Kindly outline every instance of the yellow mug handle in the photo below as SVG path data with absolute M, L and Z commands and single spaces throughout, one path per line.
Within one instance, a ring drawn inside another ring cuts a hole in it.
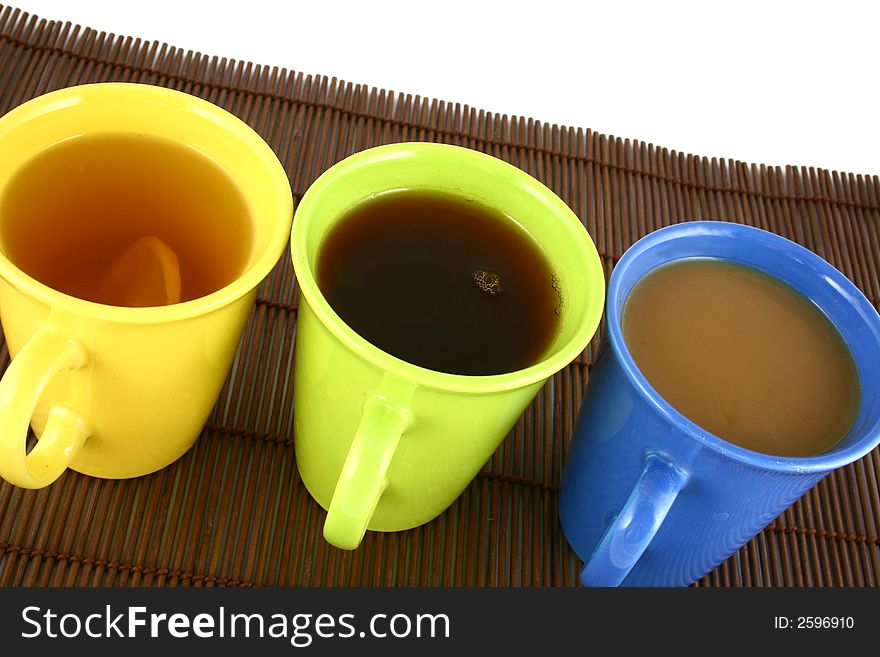
M 0 476 L 16 486 L 32 489 L 44 487 L 56 480 L 64 471 L 90 433 L 87 424 L 62 403 L 51 403 L 47 423 L 36 446 L 27 454 L 26 447 L 28 427 L 40 397 L 48 384 L 58 372 L 80 368 L 86 364 L 87 356 L 83 347 L 76 341 L 66 338 L 54 329 L 42 329 L 33 336 L 15 357 L 0 381 Z
M 409 412 L 392 404 L 382 397 L 371 397 L 365 403 L 362 418 L 348 453 L 331 500 L 323 530 L 324 538 L 331 544 L 342 549 L 352 550 L 358 547 L 361 542 L 381 496 L 387 486 L 386 474 L 400 439 L 409 421 Z

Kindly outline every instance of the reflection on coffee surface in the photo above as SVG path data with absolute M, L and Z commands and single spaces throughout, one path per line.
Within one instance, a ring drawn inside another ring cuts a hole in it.
M 548 261 L 534 240 L 510 218 L 477 202 L 423 191 L 403 190 L 380 194 L 354 206 L 323 240 L 317 264 L 317 283 L 330 305 L 353 330 L 380 349 L 416 365 L 443 372 L 468 375 L 490 375 L 518 370 L 538 362 L 550 345 L 560 319 L 560 297 Z
M 71 138 L 51 147 L 33 158 L 11 178 L 0 201 L 0 228 L 4 253 L 25 273 L 56 290 L 90 301 L 119 306 L 157 306 L 189 300 L 214 292 L 237 278 L 247 263 L 251 247 L 251 222 L 248 208 L 238 187 L 216 163 L 195 149 L 165 139 L 135 134 L 104 133 Z
M 625 342 L 639 369 L 660 395 L 690 420 L 719 437 L 755 451 L 782 456 L 805 456 L 823 453 L 840 441 L 854 423 L 861 396 L 856 368 L 848 348 L 832 324 L 813 303 L 783 283 L 755 269 L 718 260 L 695 258 L 666 265 L 648 274 L 630 292 L 621 318 Z

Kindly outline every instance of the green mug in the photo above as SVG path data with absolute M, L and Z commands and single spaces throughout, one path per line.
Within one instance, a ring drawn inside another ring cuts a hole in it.
M 292 232 L 292 260 L 301 291 L 298 321 L 294 391 L 294 424 L 297 465 L 303 482 L 317 502 L 329 511 L 324 526 L 324 539 L 339 548 L 355 549 L 367 530 L 394 531 L 412 528 L 435 518 L 456 499 L 496 449 L 548 377 L 565 367 L 585 348 L 598 326 L 604 302 L 604 275 L 594 244 L 578 218 L 553 192 L 521 170 L 491 156 L 460 147 L 429 143 L 401 143 L 369 149 L 351 156 L 328 169 L 306 192 L 296 210 Z M 543 359 L 524 369 L 499 375 L 463 376 L 429 370 L 398 359 L 366 341 L 342 321 L 321 293 L 316 280 L 316 264 L 324 238 L 355 204 L 381 192 L 410 188 L 472 199 L 499 210 L 519 224 L 543 250 L 557 279 L 563 303 L 557 332 Z

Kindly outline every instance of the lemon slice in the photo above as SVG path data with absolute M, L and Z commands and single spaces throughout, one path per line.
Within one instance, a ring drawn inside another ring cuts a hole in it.
M 158 306 L 179 303 L 181 292 L 180 268 L 177 256 L 171 247 L 156 237 L 148 236 L 138 239 L 125 249 L 112 264 L 103 278 L 96 294 L 96 301 L 109 305 L 135 307 Z

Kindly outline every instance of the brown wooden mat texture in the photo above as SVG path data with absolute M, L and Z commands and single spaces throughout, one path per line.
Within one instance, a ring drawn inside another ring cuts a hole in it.
M 327 586 L 576 586 L 579 560 L 567 545 L 556 517 L 561 469 L 598 339 L 546 386 L 462 497 L 436 520 L 412 531 L 389 534 L 369 533 L 360 549 L 350 553 L 332 548 L 320 538 L 324 512 L 308 495 L 295 470 L 292 413 L 293 340 L 296 332 L 297 288 L 287 253 L 263 285 L 227 383 L 200 440 L 181 460 L 153 475 L 125 481 L 100 480 L 70 472 L 44 491 L 27 491 L 0 482 L 0 585 Z M 655 228 L 687 220 L 722 219 L 761 227 L 799 242 L 835 264 L 880 308 L 880 183 L 879 178 L 791 166 L 780 168 L 692 156 L 647 144 L 336 80 L 221 58 L 43 19 L 0 5 L 0 114 L 35 96 L 72 84 L 116 80 L 162 85 L 200 96 L 238 115 L 263 136 L 285 165 L 296 200 L 322 171 L 349 154 L 383 143 L 418 140 L 452 143 L 483 151 L 512 163 L 547 184 L 578 214 L 595 241 L 608 273 L 627 246 Z M 829 476 L 697 586 L 877 586 L 880 582 L 880 457 L 877 452 Z M 0 371 L 10 362 L 4 344 L 0 353 Z

